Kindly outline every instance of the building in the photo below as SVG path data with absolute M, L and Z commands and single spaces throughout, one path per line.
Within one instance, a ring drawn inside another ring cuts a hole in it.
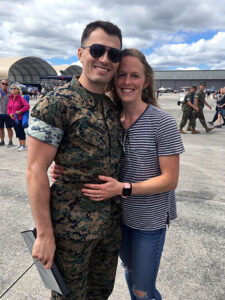
M 57 80 L 53 78 L 61 75 L 66 76 L 80 75 L 82 70 L 81 66 L 74 65 L 70 65 L 52 66 L 44 60 L 40 58 L 30 56 L 32 57 L 20 57 L 4 58 L 0 58 L 0 80 L 8 78 L 10 83 L 17 82 L 26 85 L 30 85 L 37 86 L 41 87 L 41 85 L 54 85 Z M 42 79 L 43 77 L 48 78 L 46 77 L 51 77 L 51 82 L 46 79 Z
M 0 79 L 8 78 L 9 82 L 19 82 L 23 84 L 30 84 L 32 85 L 41 84 L 41 80 L 40 77 L 46 75 L 52 76 L 56 76 L 57 74 L 55 70 L 49 63 L 42 59 L 37 57 L 16 57 L 12 58 L 0 58 Z
M 173 90 L 177 90 L 182 87 L 187 87 L 193 84 L 198 86 L 203 80 L 207 84 L 206 88 L 216 90 L 221 88 L 225 86 L 225 70 L 181 70 L 177 71 L 154 71 L 155 77 L 155 86 L 157 90 L 161 87 L 170 88 Z
M 80 75 L 82 70 L 81 66 L 75 65 L 67 65 L 51 66 L 49 63 L 42 59 L 37 57 L 27 56 L 29 57 L 0 58 L 0 79 L 8 78 L 10 82 L 19 82 L 26 85 L 30 84 L 33 85 L 48 85 L 50 82 L 47 78 L 51 78 L 51 86 L 55 84 L 54 76 L 67 76 Z M 205 81 L 207 85 L 207 89 L 217 90 L 225 86 L 225 70 L 176 70 L 172 71 L 154 71 L 155 79 L 155 86 L 157 90 L 161 87 L 168 89 L 177 90 L 182 87 L 187 87 L 193 84 L 199 86 L 200 82 Z

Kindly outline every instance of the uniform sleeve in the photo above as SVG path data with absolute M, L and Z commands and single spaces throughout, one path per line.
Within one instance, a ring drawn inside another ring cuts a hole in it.
M 186 101 L 189 102 L 187 101 L 191 101 L 191 94 L 189 92 L 186 97 Z
M 200 94 L 198 90 L 195 94 L 195 97 L 193 97 L 199 99 Z
M 175 120 L 169 113 L 165 113 L 161 118 L 157 132 L 156 139 L 157 146 L 158 150 L 158 156 L 164 156 L 178 154 L 184 152 L 184 149 L 180 133 L 179 133 L 177 125 Z
M 39 101 L 34 107 L 31 114 L 33 118 L 31 124 L 28 129 L 27 134 L 41 141 L 52 145 L 58 147 L 62 139 L 65 130 L 67 126 L 67 110 L 66 106 L 61 97 L 55 97 L 54 94 L 46 97 Z

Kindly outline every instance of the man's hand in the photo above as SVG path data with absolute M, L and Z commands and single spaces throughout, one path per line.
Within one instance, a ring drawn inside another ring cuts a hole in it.
M 53 183 L 54 181 L 54 183 L 58 181 L 56 180 L 61 177 L 61 176 L 64 172 L 64 168 L 54 163 L 51 166 L 50 171 L 50 175 Z
M 37 260 L 42 264 L 43 264 L 45 269 L 50 269 L 52 266 L 54 256 L 56 247 L 55 245 L 55 241 L 54 236 L 52 233 L 51 235 L 47 235 L 42 237 L 37 237 L 34 244 L 32 252 L 32 257 Z
M 194 109 L 198 112 L 199 112 L 199 108 L 195 106 Z

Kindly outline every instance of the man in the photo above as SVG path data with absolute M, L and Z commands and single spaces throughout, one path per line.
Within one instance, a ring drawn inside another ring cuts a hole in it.
M 199 86 L 199 90 L 196 92 L 194 101 L 199 110 L 194 112 L 195 118 L 196 119 L 198 118 L 203 127 L 205 128 L 206 132 L 206 133 L 212 130 L 213 130 L 213 128 L 209 128 L 206 123 L 205 118 L 203 112 L 204 105 L 208 106 L 210 110 L 211 109 L 213 108 L 207 103 L 205 99 L 206 97 L 204 92 L 205 86 L 206 88 L 206 84 L 205 82 L 201 82 Z M 192 130 L 189 122 L 189 125 L 187 129 L 188 131 Z
M 1 81 L 0 96 L 1 103 L 0 118 L 0 137 L 1 141 L 0 142 L 0 146 L 5 146 L 5 144 L 4 137 L 5 139 L 4 127 L 6 127 L 8 134 L 9 141 L 7 147 L 11 147 L 14 146 L 12 141 L 13 137 L 13 132 L 12 128 L 13 126 L 11 118 L 7 114 L 7 107 L 9 99 L 10 92 L 8 90 L 8 81 L 9 80 L 5 79 Z
M 190 121 L 190 125 L 192 129 L 192 134 L 197 134 L 201 132 L 195 130 L 196 124 L 194 113 L 194 109 L 197 113 L 198 112 L 198 108 L 194 105 L 194 98 L 196 90 L 196 86 L 194 85 L 193 84 L 190 88 L 190 90 L 185 96 L 184 101 L 182 105 L 183 114 L 182 119 L 180 125 L 180 133 L 182 134 L 186 134 L 185 130 L 184 132 L 183 129 L 183 128 L 186 124 L 188 120 Z
M 117 122 L 117 113 L 111 101 L 104 93 L 105 86 L 111 79 L 117 70 L 121 56 L 122 38 L 120 28 L 108 22 L 97 21 L 87 25 L 82 35 L 81 46 L 78 50 L 78 57 L 83 66 L 82 74 L 78 80 L 74 77 L 70 83 L 50 93 L 41 99 L 35 106 L 32 113 L 33 121 L 28 130 L 28 161 L 27 176 L 29 197 L 37 232 L 37 238 L 33 248 L 32 256 L 43 264 L 45 268 L 50 268 L 54 258 L 70 291 L 68 297 L 63 297 L 52 291 L 52 299 L 74 299 L 79 300 L 92 299 L 99 300 L 108 299 L 113 289 L 120 243 L 120 234 L 118 205 L 114 199 L 99 202 L 91 201 L 80 192 L 84 183 L 96 181 L 97 175 L 102 174 L 109 176 L 118 176 L 121 144 Z M 63 176 L 50 189 L 47 171 L 53 160 L 64 168 Z M 101 195 L 97 195 L 100 200 Z

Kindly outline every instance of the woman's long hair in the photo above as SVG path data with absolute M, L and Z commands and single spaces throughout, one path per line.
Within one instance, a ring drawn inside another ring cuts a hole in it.
M 154 80 L 154 73 L 151 67 L 148 63 L 144 54 L 140 51 L 134 48 L 130 48 L 128 49 L 124 49 L 122 52 L 122 58 L 126 56 L 136 57 L 143 64 L 145 73 L 145 83 L 149 84 L 148 85 L 145 89 L 142 90 L 142 100 L 147 103 L 149 103 L 155 106 L 158 106 L 155 95 Z M 122 109 L 122 102 L 117 93 L 115 88 L 115 84 L 114 77 L 109 83 L 106 88 L 106 92 L 116 105 L 118 109 Z M 116 73 L 115 76 L 117 76 Z

